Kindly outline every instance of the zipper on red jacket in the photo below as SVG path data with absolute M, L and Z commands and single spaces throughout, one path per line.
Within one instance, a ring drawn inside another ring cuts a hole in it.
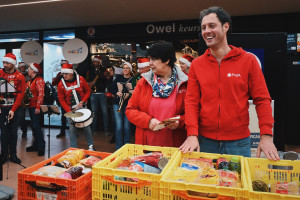
M 220 102 L 221 97 L 220 88 L 220 84 L 221 86 L 220 81 L 220 68 L 221 60 L 219 64 L 218 62 L 219 66 L 219 81 L 218 85 L 219 89 L 219 104 L 218 119 L 218 130 L 216 138 L 217 141 L 220 131 L 220 105 L 221 107 Z

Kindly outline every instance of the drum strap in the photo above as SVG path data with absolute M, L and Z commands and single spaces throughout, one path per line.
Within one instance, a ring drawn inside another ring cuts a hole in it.
M 79 100 L 75 89 L 80 87 L 79 75 L 78 75 L 76 71 L 74 71 L 76 76 L 77 81 L 77 85 L 72 86 L 68 87 L 67 87 L 65 82 L 63 78 L 61 79 L 64 87 L 67 91 L 69 90 L 73 90 L 72 91 L 76 104 L 75 106 L 77 106 L 79 104 Z

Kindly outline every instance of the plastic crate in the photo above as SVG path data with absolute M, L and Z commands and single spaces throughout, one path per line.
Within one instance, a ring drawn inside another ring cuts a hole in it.
M 267 159 L 255 158 L 245 158 L 246 166 L 247 180 L 248 182 L 250 199 L 253 200 L 300 200 L 300 196 L 293 195 L 281 194 L 266 192 L 261 192 L 253 191 L 252 185 L 252 181 L 256 180 L 260 180 L 266 183 L 267 185 L 278 182 L 297 182 L 299 187 L 300 181 L 300 161 L 290 161 L 286 160 L 276 161 L 272 161 Z
M 110 156 L 105 159 L 100 163 L 95 164 L 92 170 L 93 174 L 92 181 L 93 200 L 112 200 L 110 199 L 119 200 L 128 200 L 132 199 L 137 200 L 159 200 L 160 179 L 172 162 L 171 158 L 175 156 L 178 152 L 177 148 L 173 148 L 141 145 L 127 144 L 121 148 Z M 136 172 L 116 169 L 119 163 L 125 158 L 145 154 L 146 151 L 158 151 L 164 154 L 164 156 L 170 159 L 168 163 L 165 167 L 160 174 L 156 174 L 140 172 Z M 115 176 L 128 177 L 133 178 L 137 178 L 139 182 L 131 182 L 115 180 Z
M 234 156 L 240 158 L 241 170 L 241 178 L 242 188 L 238 188 L 219 186 L 191 183 L 169 180 L 170 177 L 174 174 L 176 170 L 180 165 L 181 160 L 184 158 L 202 158 L 217 159 L 221 157 L 225 158 L 229 161 L 233 155 L 203 153 L 197 152 L 188 153 L 184 154 L 179 152 L 173 160 L 172 165 L 169 167 L 167 172 L 163 176 L 161 180 L 160 199 L 163 200 L 185 200 L 189 199 L 193 200 L 208 199 L 213 200 L 211 199 L 226 200 L 236 200 L 249 199 L 248 188 L 248 182 L 247 184 L 244 168 L 244 157 L 240 156 Z M 211 193 L 216 194 L 216 197 L 214 198 L 203 197 L 190 195 L 189 192 L 190 191 L 194 193 L 196 192 L 205 193 Z
M 58 178 L 43 176 L 32 174 L 32 172 L 40 168 L 53 161 L 55 161 L 65 154 L 68 150 L 74 150 L 77 148 L 70 148 L 48 159 L 30 167 L 18 172 L 18 200 L 38 200 L 42 199 L 49 200 L 47 199 L 55 200 L 53 199 L 62 200 L 87 200 L 92 198 L 92 172 L 83 175 L 76 179 L 72 180 L 68 179 Z M 94 151 L 90 151 L 84 150 L 85 154 L 95 156 L 99 156 L 103 159 L 112 154 L 110 153 L 105 153 Z M 40 182 L 52 183 L 58 186 L 55 188 L 50 188 L 43 186 L 36 185 L 37 181 Z

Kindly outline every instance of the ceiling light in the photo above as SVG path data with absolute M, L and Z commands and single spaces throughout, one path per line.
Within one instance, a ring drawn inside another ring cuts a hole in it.
M 22 3 L 8 4 L 0 5 L 0 9 L 2 7 L 10 7 L 15 6 L 28 5 L 35 4 L 48 3 L 62 1 L 66 1 L 64 0 L 42 0 L 44 1 L 40 1 L 26 2 Z

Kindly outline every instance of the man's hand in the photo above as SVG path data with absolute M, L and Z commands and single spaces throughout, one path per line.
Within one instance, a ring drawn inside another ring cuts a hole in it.
M 40 114 L 40 109 L 35 109 L 35 113 L 36 115 Z
M 161 122 L 160 121 L 154 118 L 152 118 L 149 122 L 149 128 L 152 132 L 156 125 L 157 125 Z
M 261 154 L 261 151 L 263 151 L 266 156 L 269 160 L 280 160 L 280 158 L 278 154 L 277 150 L 273 142 L 273 137 L 270 135 L 261 135 L 260 140 L 260 142 L 257 149 L 257 153 L 256 157 L 259 158 Z
M 199 153 L 200 151 L 200 147 L 198 139 L 198 136 L 191 135 L 193 136 L 188 136 L 184 143 L 179 147 L 179 150 L 183 152 L 183 153 L 192 152 L 196 149 Z
M 175 121 L 170 123 L 169 123 L 165 126 L 168 128 L 173 130 L 177 128 L 178 128 L 179 124 L 179 121 Z
M 14 115 L 14 113 L 11 109 L 8 114 L 9 118 L 9 120 L 13 119 Z
M 86 102 L 82 101 L 76 106 L 76 110 L 84 107 L 84 103 Z

